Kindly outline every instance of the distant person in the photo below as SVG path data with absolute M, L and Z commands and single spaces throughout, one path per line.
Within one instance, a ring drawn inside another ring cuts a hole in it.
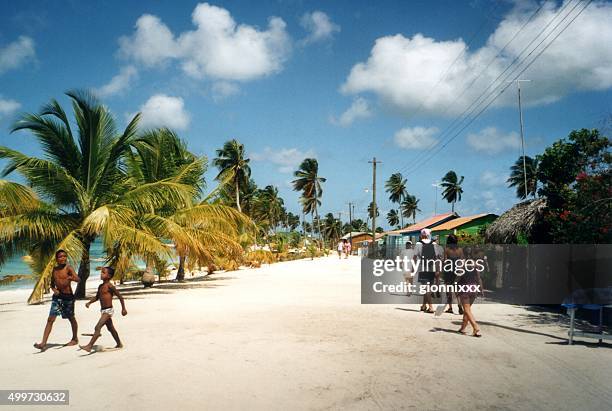
M 340 239 L 337 245 L 337 251 L 339 259 L 341 259 L 343 251 L 345 247 L 345 239 Z
M 462 334 L 466 334 L 465 330 L 469 322 L 472 327 L 473 331 L 472 335 L 475 337 L 481 337 L 480 329 L 472 312 L 471 308 L 476 298 L 478 293 L 471 290 L 469 291 L 461 291 L 457 294 L 463 308 L 463 318 L 462 325 L 458 332 Z M 480 275 L 481 271 L 476 268 L 472 270 L 466 270 L 465 274 L 459 277 L 457 281 L 458 285 L 463 285 L 480 286 L 480 295 L 483 296 L 482 280 Z M 484 253 L 480 250 L 471 250 L 466 250 L 467 258 L 475 260 L 480 259 L 484 259 Z
M 408 240 L 405 244 L 405 248 L 400 251 L 400 257 L 403 261 L 404 258 L 409 261 L 413 259 L 414 253 L 413 245 L 412 241 Z M 413 284 L 414 276 L 412 270 L 412 265 L 410 264 L 406 267 L 406 271 L 404 273 L 404 279 L 407 284 Z M 410 293 L 407 294 L 410 295 Z
M 100 337 L 102 327 L 106 325 L 107 329 L 111 334 L 116 343 L 116 348 L 122 348 L 123 346 L 112 321 L 112 317 L 114 313 L 112 302 L 113 295 L 117 297 L 121 303 L 123 316 L 127 315 L 127 311 L 125 307 L 124 299 L 119 292 L 110 281 L 114 274 L 115 270 L 110 267 L 103 267 L 101 274 L 101 278 L 103 282 L 98 288 L 96 295 L 85 304 L 87 308 L 96 301 L 100 299 L 101 311 L 101 317 L 95 327 L 94 333 L 89 343 L 84 346 L 79 347 L 89 352 L 91 351 L 96 340 Z
M 53 293 L 49 314 L 43 335 L 42 342 L 34 344 L 34 347 L 42 351 L 47 348 L 47 341 L 52 329 L 55 319 L 59 314 L 64 319 L 68 319 L 71 325 L 72 333 L 72 338 L 65 346 L 77 345 L 78 341 L 77 333 L 78 327 L 74 312 L 75 298 L 71 286 L 71 282 L 79 282 L 80 280 L 74 269 L 67 262 L 67 253 L 63 250 L 58 250 L 55 254 L 56 264 L 52 271 L 50 287 Z
M 445 285 L 454 285 L 457 280 L 457 276 L 455 273 L 454 268 L 457 260 L 464 260 L 463 250 L 458 247 L 458 239 L 456 235 L 450 234 L 446 241 L 445 255 L 444 257 L 445 261 L 450 259 L 453 263 L 453 271 L 445 271 L 443 277 Z M 452 303 L 453 295 L 452 291 L 447 291 L 446 293 L 448 309 L 445 312 L 453 314 Z M 456 295 L 459 315 L 464 313 L 458 296 Z
M 345 240 L 345 259 L 348 259 L 351 254 L 352 250 L 352 245 L 350 241 L 349 240 Z
M 439 274 L 435 271 L 429 271 L 433 268 L 435 260 L 441 260 L 443 257 L 443 251 L 439 245 L 435 244 L 432 240 L 431 230 L 427 229 L 422 229 L 420 233 L 420 239 L 415 246 L 413 259 L 416 263 L 420 257 L 421 261 L 418 276 L 418 282 L 423 285 L 434 285 Z M 423 302 L 421 306 L 421 311 L 428 313 L 433 313 L 433 301 L 431 292 L 427 291 L 423 297 Z

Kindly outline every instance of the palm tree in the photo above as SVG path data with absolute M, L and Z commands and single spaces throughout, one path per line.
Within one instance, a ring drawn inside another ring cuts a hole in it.
M 413 225 L 416 220 L 416 213 L 422 211 L 418 208 L 418 204 L 420 200 L 416 198 L 416 196 L 408 194 L 404 200 L 401 205 L 401 213 L 407 218 L 413 217 Z
M 398 225 L 400 220 L 399 221 L 399 216 L 397 210 L 393 209 L 391 209 L 387 214 L 387 220 L 389 224 L 389 225 L 393 227 Z
M 293 186 L 295 191 L 301 191 L 302 193 L 300 201 L 301 202 L 304 213 L 310 213 L 312 217 L 314 226 L 315 217 L 318 220 L 318 207 L 321 204 L 320 199 L 322 195 L 322 189 L 321 184 L 325 182 L 326 178 L 320 177 L 318 174 L 318 163 L 316 159 L 312 158 L 306 158 L 301 164 L 298 170 L 293 173 L 296 179 L 292 181 Z M 320 221 L 318 221 L 318 228 L 319 233 L 321 233 Z
M 389 193 L 389 200 L 394 203 L 401 204 L 403 200 L 407 194 L 406 183 L 407 185 L 407 180 L 403 178 L 401 173 L 397 172 L 397 173 L 392 174 L 385 184 L 386 191 Z M 400 217 L 401 225 L 403 228 L 403 216 L 400 212 Z
M 282 220 L 282 216 L 284 211 L 284 200 L 279 195 L 278 188 L 269 184 L 262 190 L 258 190 L 253 205 L 253 218 L 260 225 L 266 228 L 266 231 L 271 230 L 275 231 L 277 227 Z
M 134 116 L 123 132 L 117 133 L 114 119 L 108 109 L 87 92 L 70 90 L 67 95 L 72 101 L 76 130 L 75 134 L 65 112 L 57 101 L 53 100 L 37 114 L 23 114 L 11 131 L 29 130 L 41 145 L 44 158 L 32 157 L 6 147 L 0 147 L 0 159 L 8 160 L 2 176 L 15 172 L 20 173 L 30 187 L 19 188 L 34 200 L 29 208 L 8 210 L 0 220 L 0 243 L 15 241 L 25 251 L 37 256 L 41 262 L 37 269 L 38 280 L 28 302 L 40 301 L 48 285 L 55 261 L 53 254 L 57 248 L 65 249 L 73 261 L 80 261 L 78 272 L 80 282 L 76 291 L 77 297 L 84 297 L 86 281 L 90 271 L 90 245 L 98 236 L 102 236 L 105 244 L 128 245 L 138 254 L 152 252 L 167 253 L 167 247 L 148 230 L 140 228 L 136 221 L 139 214 L 172 203 L 179 207 L 187 205 L 194 194 L 193 187 L 173 178 L 152 183 L 136 185 L 125 172 L 125 160 L 136 138 L 136 132 L 140 114 Z M 0 203 L 7 202 L 8 198 L 2 197 Z
M 286 217 L 287 223 L 287 227 L 290 231 L 294 231 L 295 230 L 299 227 L 300 223 L 300 217 L 290 212 L 288 212 Z
M 456 173 L 452 171 L 448 171 L 442 179 L 441 185 L 444 189 L 442 193 L 443 198 L 452 204 L 452 212 L 454 212 L 454 206 L 457 201 L 461 201 L 461 197 L 463 192 L 461 185 L 464 179 L 464 175 L 459 178 Z
M 323 228 L 322 228 L 324 236 L 332 244 L 340 238 L 342 234 L 342 224 L 340 220 L 334 217 L 333 213 L 327 213 L 323 220 Z
M 372 219 L 374 214 L 374 209 L 376 208 L 376 216 L 377 218 L 380 214 L 378 207 L 376 207 L 375 207 L 373 202 L 370 202 L 367 209 L 368 215 L 370 219 Z
M 206 157 L 198 158 L 187 150 L 186 144 L 172 131 L 166 128 L 149 130 L 138 138 L 133 145 L 135 149 L 128 154 L 127 168 L 128 174 L 138 184 L 148 184 L 179 176 L 182 182 L 192 187 L 194 195 L 191 202 L 192 206 L 201 193 L 204 181 L 202 176 L 206 169 Z M 173 240 L 179 257 L 179 264 L 176 279 L 180 281 L 184 279 L 186 258 L 189 251 L 195 249 L 194 245 L 184 241 L 176 234 L 176 230 L 166 230 L 165 238 Z M 131 261 L 131 255 L 128 250 L 118 250 L 114 248 L 109 251 L 109 255 L 118 262 L 119 274 L 122 275 Z M 154 211 L 157 217 L 165 218 L 165 224 L 171 223 L 173 214 L 178 210 L 174 204 L 168 204 L 164 207 Z M 160 260 L 159 256 L 151 254 L 145 258 L 148 270 L 152 268 L 153 263 Z M 157 219 L 153 219 L 148 214 L 148 221 L 161 222 Z M 185 227 L 180 227 L 180 235 L 184 232 Z
M 213 165 L 219 168 L 219 173 L 215 179 L 224 184 L 231 181 L 232 185 L 234 189 L 236 205 L 238 211 L 242 212 L 240 201 L 240 191 L 241 187 L 246 186 L 249 182 L 251 171 L 249 164 L 250 159 L 245 158 L 245 154 L 244 145 L 240 143 L 237 140 L 233 139 L 224 144 L 222 149 L 216 150 L 217 157 L 213 161 Z
M 519 199 L 526 199 L 525 188 L 525 176 L 523 164 L 523 156 L 520 156 L 511 168 L 511 173 L 509 178 L 507 179 L 508 187 L 516 187 L 516 194 Z M 525 156 L 525 161 L 527 188 L 527 194 L 535 197 L 537 190 L 537 175 L 539 159 Z

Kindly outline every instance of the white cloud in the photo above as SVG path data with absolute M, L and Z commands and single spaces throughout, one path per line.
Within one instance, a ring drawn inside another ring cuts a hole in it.
M 501 211 L 498 200 L 499 195 L 498 197 L 494 192 L 490 190 L 484 190 L 480 194 L 476 196 L 477 201 L 484 203 L 485 209 L 489 212 L 493 212 L 498 213 Z
M 311 13 L 306 13 L 301 17 L 300 22 L 301 26 L 310 34 L 303 40 L 305 44 L 328 40 L 333 38 L 334 33 L 340 31 L 340 26 L 332 22 L 328 15 L 326 13 L 319 11 L 315 11 Z
M 231 82 L 223 81 L 218 81 L 213 84 L 211 88 L 213 100 L 220 101 L 228 97 L 238 94 L 240 91 L 240 87 L 236 84 Z
M 483 47 L 471 51 L 462 39 L 441 41 L 418 34 L 408 39 L 401 34 L 377 38 L 367 61 L 354 65 L 341 89 L 345 94 L 356 94 L 372 91 L 387 105 L 405 114 L 414 115 L 415 111 L 437 115 L 458 115 L 487 88 L 522 51 L 547 23 L 552 20 L 559 8 L 554 2 L 547 2 L 536 16 L 501 54 L 496 56 L 530 17 L 535 2 L 528 7 L 517 7 L 505 16 Z M 612 87 L 612 30 L 612 2 L 593 2 L 567 30 L 557 38 L 554 42 L 522 76 L 532 80 L 524 89 L 523 97 L 527 104 L 544 104 L 553 102 L 574 91 L 587 90 L 604 90 Z M 497 106 L 516 104 L 516 93 L 506 92 L 495 102 Z M 490 66 L 474 85 L 464 89 L 491 62 Z M 538 44 L 542 35 L 528 50 Z M 444 73 L 456 59 L 452 69 Z M 572 9 L 571 4 L 563 13 Z
M 20 103 L 14 100 L 10 99 L 3 99 L 0 95 L 0 119 L 4 117 L 8 117 L 14 113 L 21 107 Z
M 424 127 L 407 127 L 401 129 L 394 134 L 394 143 L 401 148 L 408 149 L 426 149 L 432 147 L 439 142 L 433 137 L 439 130 L 435 127 L 426 128 Z
M 174 36 L 167 26 L 156 16 L 145 14 L 136 21 L 136 31 L 132 37 L 128 37 L 124 36 L 119 39 L 120 48 L 119 53 L 125 57 L 129 57 L 147 66 L 152 66 L 160 64 L 171 58 L 178 58 L 179 52 Z
M 330 117 L 330 121 L 334 124 L 346 127 L 352 124 L 355 120 L 370 117 L 372 114 L 369 104 L 366 99 L 361 97 L 357 97 L 346 111 L 340 115 L 339 120 L 334 117 Z
M 24 36 L 20 36 L 17 40 L 9 44 L 4 47 L 0 48 L 0 74 L 9 70 L 17 68 L 29 60 L 33 59 L 35 56 L 35 49 L 34 42 L 30 37 Z
M 487 127 L 476 133 L 471 133 L 467 135 L 466 140 L 470 147 L 479 152 L 483 152 L 489 154 L 496 154 L 506 150 L 511 150 L 519 148 L 521 144 L 519 135 L 515 132 L 512 132 L 505 134 L 494 127 Z
M 184 102 L 182 98 L 169 96 L 162 94 L 158 94 L 151 97 L 141 106 L 139 110 L 142 115 L 140 126 L 144 128 L 155 127 L 167 127 L 173 129 L 183 130 L 187 128 L 190 122 L 190 116 L 184 107 Z M 128 118 L 134 117 L 132 113 Z
M 158 17 L 150 15 L 142 15 L 136 23 L 136 31 L 132 36 L 120 38 L 120 54 L 148 66 L 155 66 L 174 59 L 179 61 L 184 72 L 195 78 L 209 77 L 220 80 L 245 81 L 256 79 L 280 71 L 290 51 L 290 41 L 285 22 L 279 17 L 269 17 L 267 30 L 261 30 L 254 26 L 236 23 L 228 10 L 205 3 L 197 4 L 192 14 L 192 21 L 196 29 L 175 35 Z
M 255 161 L 267 161 L 279 166 L 278 171 L 282 173 L 286 173 L 293 172 L 305 158 L 312 158 L 316 156 L 314 150 L 302 151 L 296 148 L 288 148 L 274 149 L 267 147 L 260 153 L 252 153 L 251 158 Z
M 497 173 L 487 170 L 481 174 L 480 179 L 480 183 L 485 186 L 490 187 L 505 186 L 508 176 L 502 173 Z
M 133 80 L 135 80 L 138 76 L 138 71 L 133 65 L 129 65 L 122 68 L 119 73 L 110 80 L 110 82 L 101 87 L 96 89 L 96 93 L 101 97 L 107 97 L 122 93 L 127 89 L 128 89 Z

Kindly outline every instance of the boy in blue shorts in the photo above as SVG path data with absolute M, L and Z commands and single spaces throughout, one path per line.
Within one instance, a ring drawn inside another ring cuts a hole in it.
M 80 280 L 74 269 L 67 263 L 67 253 L 63 250 L 58 250 L 55 255 L 56 261 L 56 265 L 53 269 L 51 280 L 51 289 L 53 292 L 52 302 L 49 314 L 43 335 L 42 342 L 34 344 L 34 347 L 42 351 L 47 348 L 47 341 L 52 329 L 56 317 L 60 315 L 64 319 L 69 319 L 72 330 L 72 338 L 65 346 L 77 345 L 78 341 L 77 333 L 78 327 L 74 312 L 75 298 L 71 286 L 71 282 L 79 282 Z

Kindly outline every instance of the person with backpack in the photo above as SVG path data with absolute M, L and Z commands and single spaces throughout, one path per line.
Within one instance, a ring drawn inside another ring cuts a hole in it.
M 431 229 L 422 229 L 420 233 L 420 239 L 416 244 L 414 250 L 414 261 L 416 262 L 421 259 L 418 276 L 418 282 L 423 285 L 433 285 L 439 273 L 434 267 L 440 264 L 435 261 L 443 259 L 443 249 L 432 241 Z M 429 313 L 434 313 L 433 304 L 431 292 L 427 291 L 423 297 L 423 302 L 420 309 L 424 312 Z

